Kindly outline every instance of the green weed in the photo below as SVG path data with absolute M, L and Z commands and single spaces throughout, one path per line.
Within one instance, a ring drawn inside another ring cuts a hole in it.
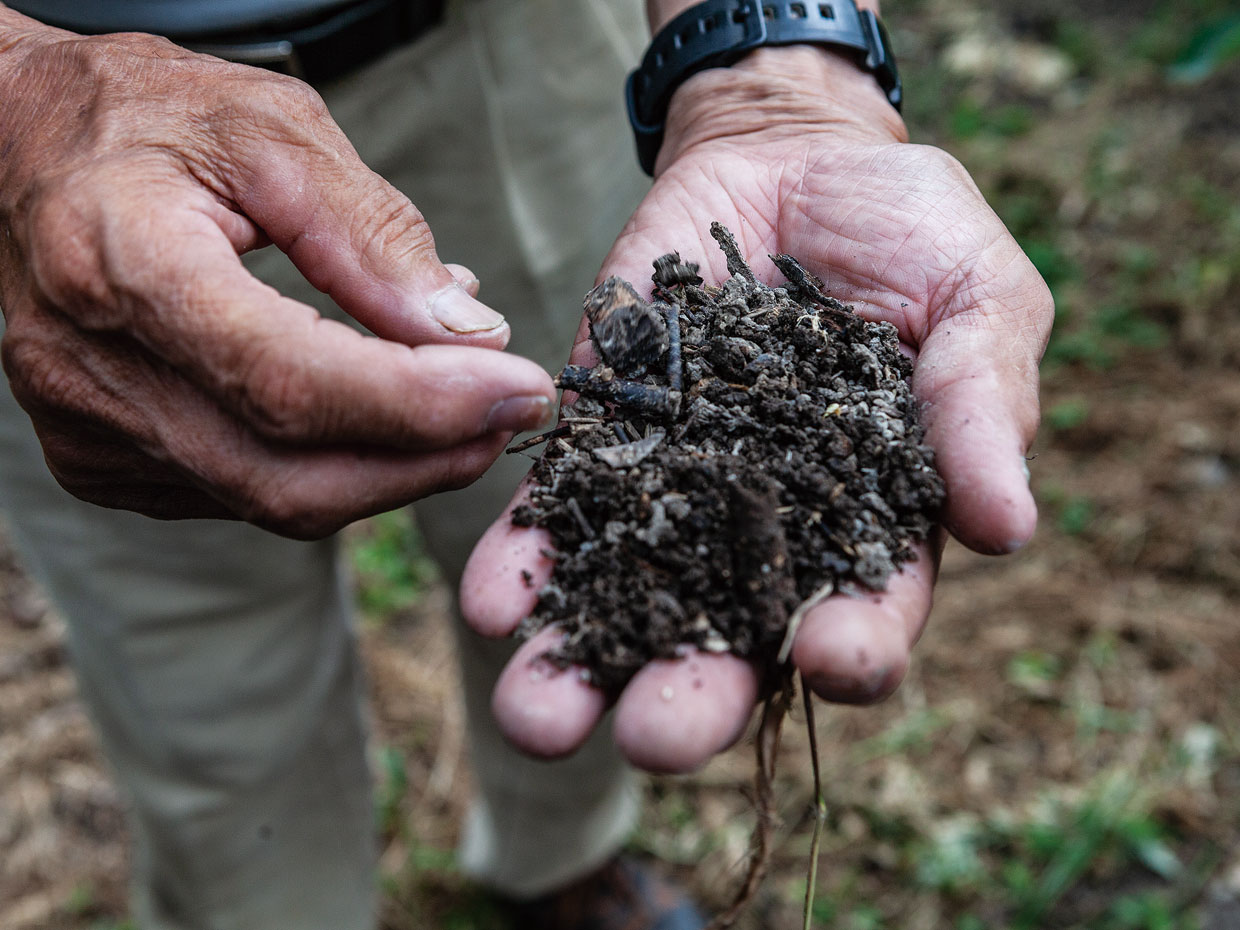
M 1173 913 L 1172 906 L 1164 895 L 1153 892 L 1146 892 L 1141 894 L 1121 896 L 1110 906 L 1101 930 L 1188 930 L 1197 924 L 1190 918 Z
M 1057 524 L 1060 530 L 1067 535 L 1074 536 L 1084 534 L 1092 523 L 1095 515 L 1095 506 L 1091 499 L 1085 496 L 1075 496 L 1068 499 L 1061 508 L 1057 520 Z
M 1069 59 L 1078 75 L 1088 78 L 1097 76 L 1102 62 L 1107 56 L 1106 48 L 1095 31 L 1089 25 L 1072 18 L 1056 18 L 1051 39 L 1053 45 Z
M 1086 798 L 1076 806 L 1053 804 L 1045 821 L 1026 824 L 1023 836 L 1017 837 L 1017 851 L 1025 856 L 1028 872 L 1011 888 L 1015 901 L 1012 923 L 1013 930 L 1033 930 L 1040 927 L 1053 907 L 1074 885 L 1085 877 L 1096 860 L 1114 854 L 1123 847 L 1125 834 L 1134 820 L 1143 821 L 1145 815 L 1132 809 L 1137 793 L 1137 782 L 1124 775 L 1114 775 L 1101 780 Z
M 958 893 L 976 888 L 985 881 L 986 871 L 979 848 L 983 839 L 973 818 L 959 817 L 941 823 L 933 835 L 913 845 L 910 852 L 917 882 L 922 886 L 939 891 Z
M 1006 671 L 1007 680 L 1014 686 L 1038 698 L 1048 698 L 1052 693 L 1051 685 L 1060 678 L 1062 668 L 1061 660 L 1055 655 L 1037 650 L 1028 650 L 1017 654 L 1009 661 Z
M 942 709 L 926 708 L 908 714 L 886 730 L 858 743 L 852 747 L 851 753 L 858 762 L 896 754 L 915 755 L 930 751 L 933 746 L 933 736 L 950 722 L 950 718 Z
M 410 512 L 406 509 L 374 517 L 362 524 L 350 539 L 349 552 L 357 581 L 359 604 L 364 614 L 373 621 L 414 605 L 437 577 L 437 569 L 425 551 Z
M 952 135 L 961 141 L 979 136 L 988 135 L 1006 139 L 1017 138 L 1028 133 L 1035 124 L 1034 115 L 1028 106 L 1013 104 L 991 107 L 983 106 L 972 100 L 960 99 L 951 109 L 949 118 Z
M 375 822 L 381 835 L 389 835 L 401 832 L 403 825 L 402 809 L 404 797 L 409 786 L 404 757 L 400 750 L 391 746 L 384 746 L 378 750 L 378 776 L 375 791 Z
M 1082 398 L 1072 398 L 1059 402 L 1045 411 L 1044 420 L 1050 428 L 1057 431 L 1070 430 L 1083 424 L 1089 417 L 1089 404 Z
M 847 930 L 881 930 L 885 926 L 883 916 L 879 909 L 871 905 L 859 905 L 850 912 L 843 921 L 843 927 Z
M 1231 32 L 1236 15 L 1234 0 L 1163 0 L 1149 16 L 1143 18 L 1143 25 L 1135 33 L 1129 43 L 1128 55 L 1168 68 L 1169 74 L 1173 79 L 1177 78 L 1177 69 L 1190 67 L 1190 75 L 1196 74 L 1191 67 L 1205 68 L 1207 77 L 1216 68 L 1232 60 Z
M 86 916 L 96 909 L 97 903 L 95 889 L 90 883 L 86 882 L 75 885 L 67 896 L 62 906 L 62 910 L 69 915 L 77 917 Z

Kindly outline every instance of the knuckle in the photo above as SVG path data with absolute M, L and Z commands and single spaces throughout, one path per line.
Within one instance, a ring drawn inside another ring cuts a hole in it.
M 269 90 L 268 99 L 289 119 L 297 122 L 334 123 L 327 106 L 321 95 L 305 82 L 285 75 L 263 73 L 263 78 L 271 83 Z
M 109 61 L 115 57 L 115 48 L 122 47 L 126 54 L 138 58 L 150 58 L 163 60 L 188 56 L 187 51 L 164 37 L 142 32 L 130 32 L 106 37 L 86 37 L 82 40 L 87 43 L 94 49 L 97 56 L 104 57 Z
M 339 131 L 321 96 L 308 85 L 298 79 L 246 67 L 238 77 L 242 86 L 236 87 L 236 97 L 220 102 L 228 115 L 227 128 L 233 132 L 245 123 L 255 128 L 261 138 L 279 140 L 296 146 L 310 148 L 326 145 L 330 141 L 342 145 L 343 133 Z
M 341 149 L 348 144 L 317 92 L 300 80 L 253 67 L 209 59 L 218 70 L 214 95 L 206 102 L 202 123 L 213 145 L 223 153 L 256 149 L 266 160 L 272 157 L 271 144 L 310 150 L 321 148 Z
M 61 82 L 70 81 L 90 90 L 96 104 L 88 115 L 96 120 L 107 108 L 99 106 L 116 98 L 127 99 L 156 78 L 160 71 L 151 65 L 155 62 L 162 64 L 191 54 L 165 38 L 145 33 L 136 32 L 91 36 L 77 36 L 42 47 L 30 63 L 34 67 L 46 73 L 55 75 Z
M 26 227 L 26 248 L 31 277 L 38 296 L 56 307 L 68 310 L 108 307 L 114 303 L 96 239 L 96 222 L 91 204 L 98 203 L 98 193 L 93 179 L 78 172 L 39 185 L 32 195 Z
M 434 236 L 423 215 L 406 196 L 376 175 L 372 178 L 369 189 L 361 199 L 354 215 L 358 227 L 355 240 L 363 244 L 363 253 L 373 261 L 383 262 L 421 259 L 435 252 Z

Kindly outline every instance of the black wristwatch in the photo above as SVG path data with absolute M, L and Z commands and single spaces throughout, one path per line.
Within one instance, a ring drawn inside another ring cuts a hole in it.
M 729 66 L 757 47 L 809 43 L 850 51 L 860 67 L 874 75 L 892 105 L 899 111 L 902 103 L 902 86 L 886 31 L 872 10 L 859 11 L 853 0 L 706 0 L 674 17 L 653 39 L 639 67 L 629 75 L 626 85 L 627 112 L 636 137 L 639 161 L 644 171 L 651 175 L 663 139 L 666 114 L 672 94 L 687 78 L 707 68 Z

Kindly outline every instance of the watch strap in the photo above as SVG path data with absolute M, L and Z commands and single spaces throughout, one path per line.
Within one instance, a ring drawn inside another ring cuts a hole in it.
M 805 43 L 822 45 L 851 52 L 860 67 L 873 74 L 896 110 L 902 106 L 902 86 L 885 28 L 871 10 L 858 10 L 853 0 L 707 0 L 679 13 L 661 29 L 653 39 L 638 68 L 629 75 L 625 90 L 627 111 L 635 135 L 640 165 L 650 175 L 663 140 L 665 116 L 673 93 L 688 77 L 708 68 L 730 66 L 754 48 Z

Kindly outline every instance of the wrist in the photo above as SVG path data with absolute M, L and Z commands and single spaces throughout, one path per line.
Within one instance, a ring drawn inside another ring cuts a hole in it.
M 687 80 L 673 93 L 668 110 L 664 140 L 657 164 L 665 167 L 686 151 L 701 144 L 724 139 L 764 144 L 813 132 L 827 133 L 842 139 L 875 143 L 907 142 L 907 132 L 903 121 L 871 74 L 864 72 L 851 58 L 828 49 L 810 45 L 758 48 L 730 67 L 705 69 Z
M 901 140 L 905 135 L 898 114 L 903 92 L 887 35 L 877 16 L 877 0 L 827 0 L 810 3 L 788 0 L 652 0 L 647 10 L 657 30 L 641 62 L 625 84 L 626 100 L 643 170 L 653 174 L 658 163 L 696 143 L 726 137 L 796 133 L 830 128 Z M 669 145 L 669 130 L 677 130 Z

